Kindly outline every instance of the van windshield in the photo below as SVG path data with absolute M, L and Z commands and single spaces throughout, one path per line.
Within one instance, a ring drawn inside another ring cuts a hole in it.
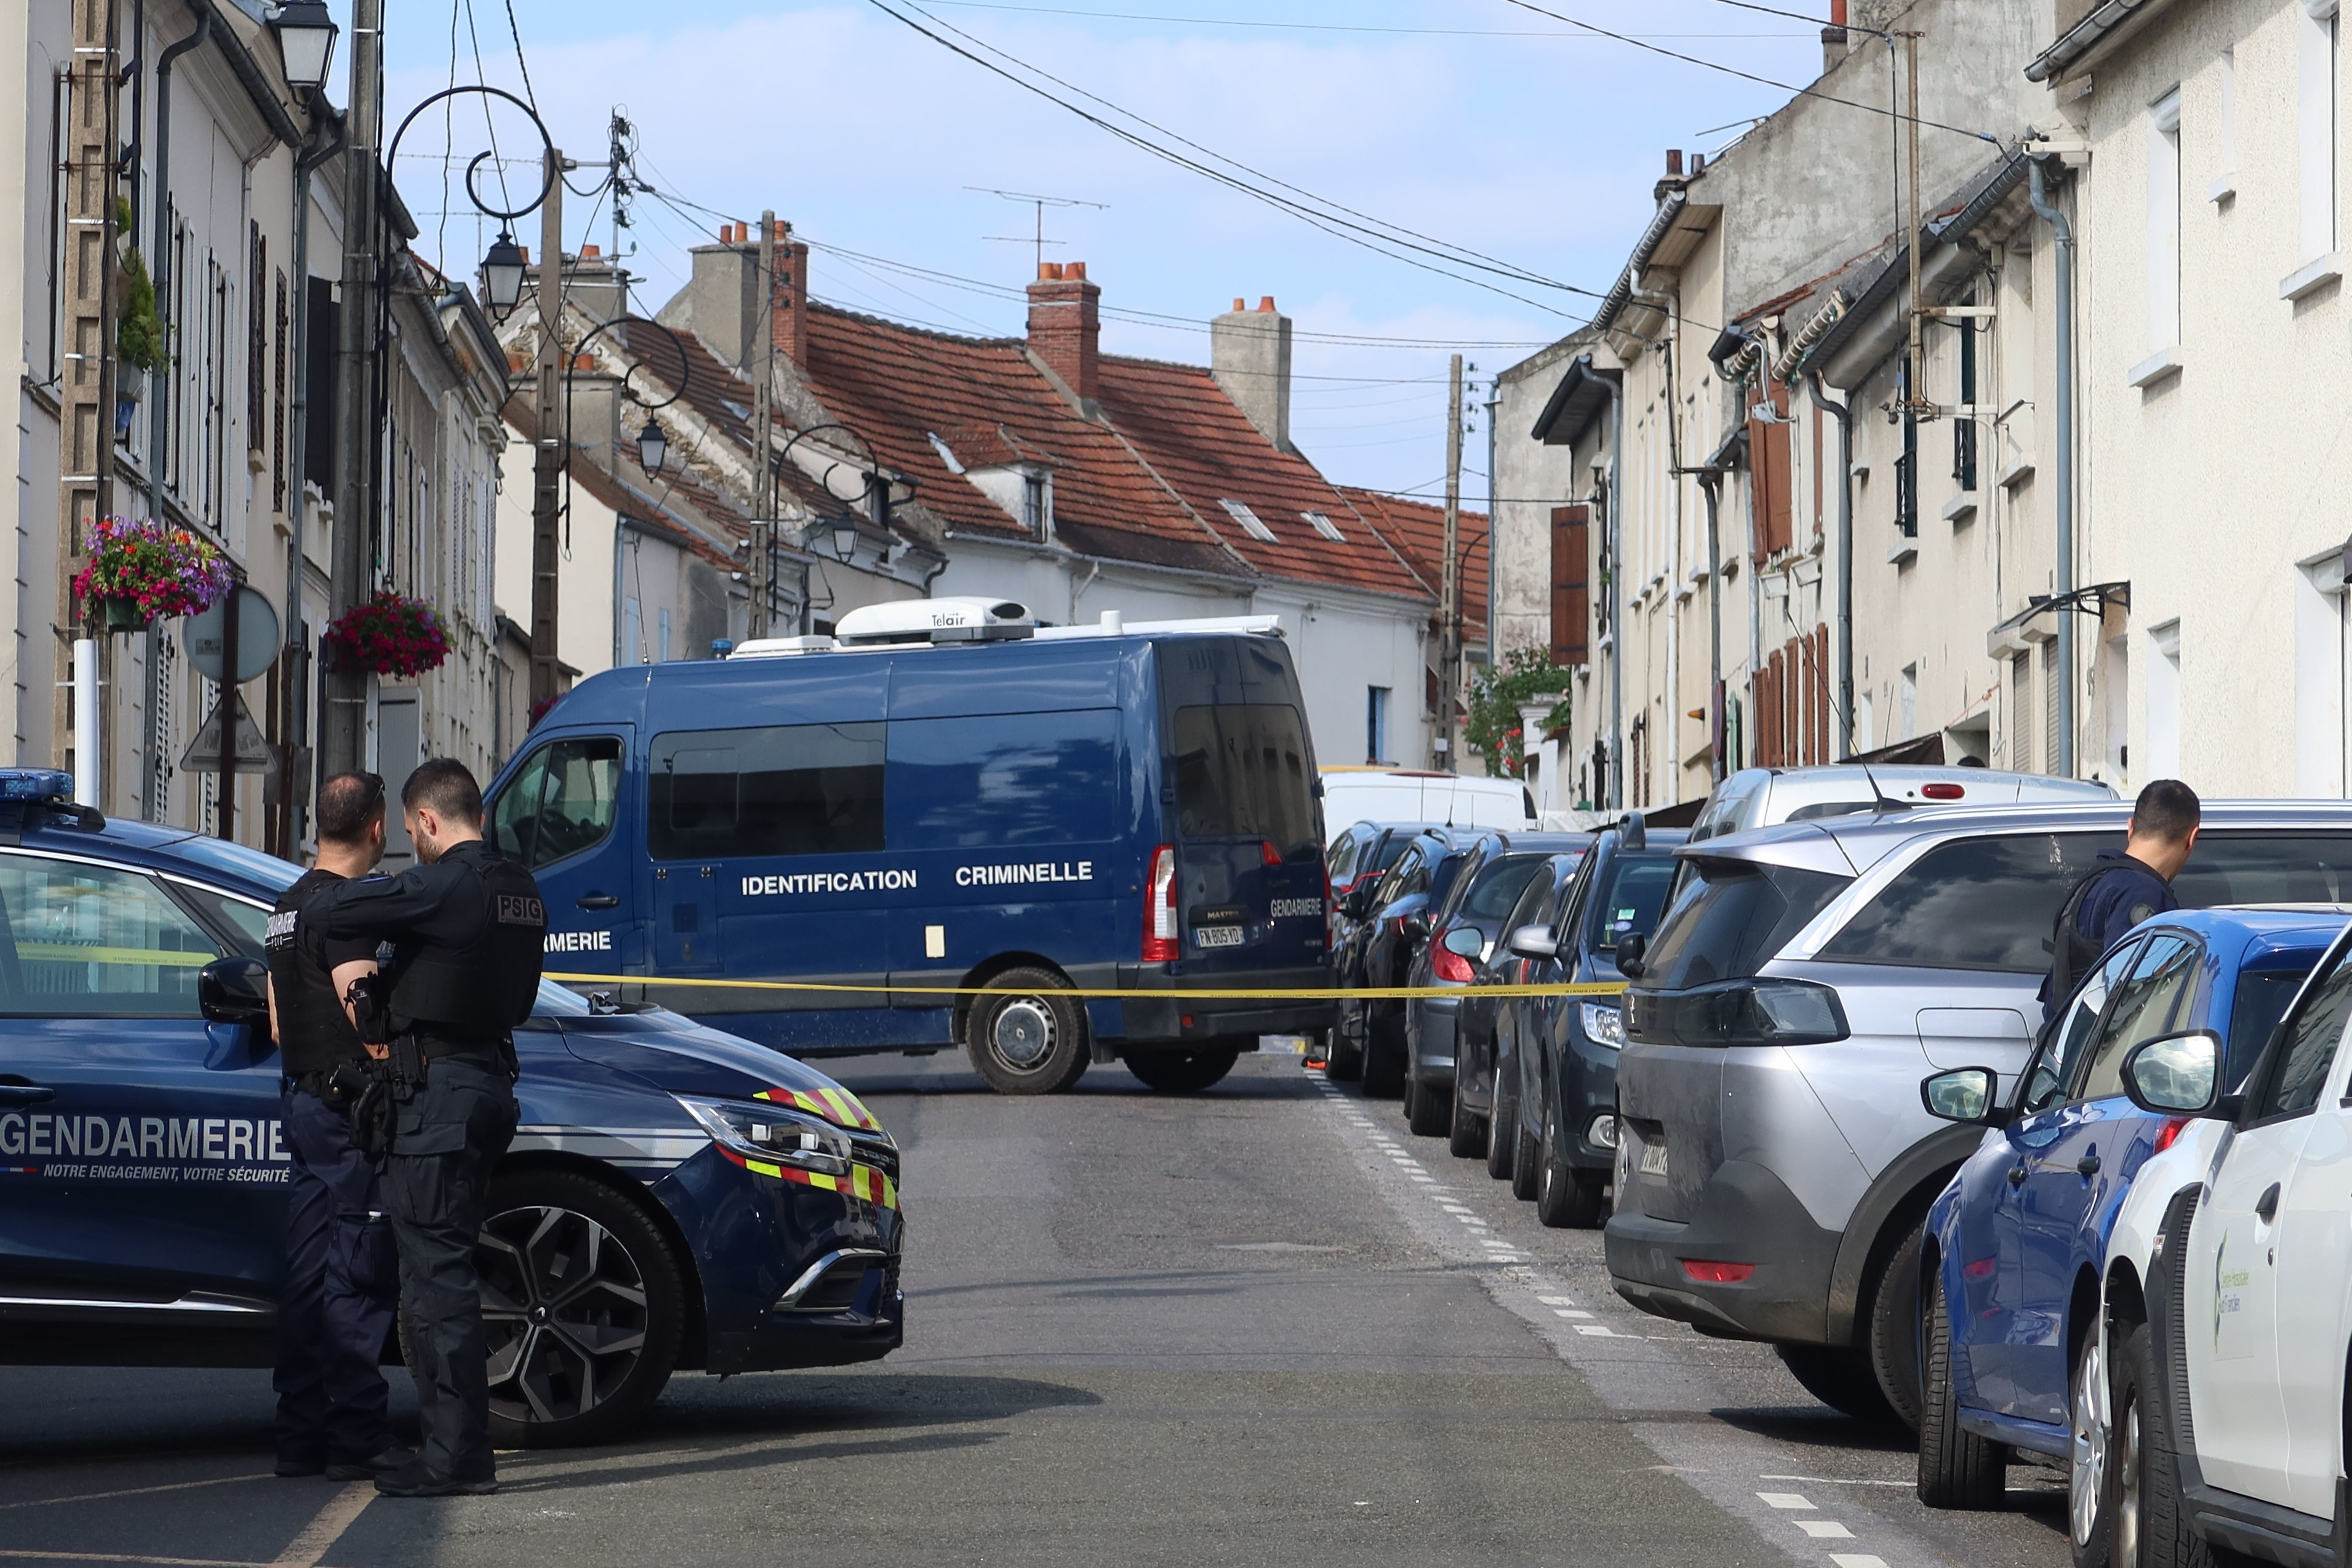
M 1697 860 L 1690 862 L 1692 879 L 1662 924 L 1644 959 L 1642 987 L 1675 990 L 1753 975 L 1848 884 L 1850 878 L 1744 860 Z
M 1272 843 L 1283 856 L 1318 847 L 1316 816 L 1311 788 L 1314 773 L 1297 709 L 1286 704 L 1218 704 L 1179 707 L 1173 720 L 1180 834 L 1188 838 L 1255 838 Z

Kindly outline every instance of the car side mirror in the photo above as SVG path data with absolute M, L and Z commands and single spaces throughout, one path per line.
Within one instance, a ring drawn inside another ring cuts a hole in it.
M 1482 958 L 1485 949 L 1485 941 L 1480 931 L 1473 926 L 1456 926 L 1447 931 L 1441 944 L 1445 951 L 1473 962 L 1477 962 Z
M 1941 1072 L 1925 1079 L 1920 1085 L 1922 1101 L 1928 1113 L 1939 1119 L 1963 1124 L 1999 1125 L 2002 1109 L 1997 1100 L 1999 1074 L 1991 1068 L 1972 1067 Z
M 2235 1104 L 2225 1105 L 2221 1090 L 2220 1075 L 2224 1056 L 2222 1043 L 2213 1031 L 2200 1030 L 2158 1037 L 2139 1044 L 2128 1052 L 2120 1068 L 2123 1086 L 2136 1106 L 2154 1114 L 2196 1116 L 2231 1113 Z
M 1367 913 L 1370 889 L 1360 885 L 1339 898 L 1337 907 L 1342 915 L 1351 920 L 1360 920 Z
M 1624 937 L 1618 944 L 1615 953 L 1616 967 L 1629 979 L 1639 979 L 1644 974 L 1647 936 L 1637 932 Z
M 240 954 L 218 958 L 199 970 L 197 990 L 201 1015 L 211 1023 L 251 1025 L 266 1032 L 268 1019 L 268 967 L 265 962 Z
M 1548 925 L 1528 925 L 1519 928 L 1511 933 L 1506 944 L 1510 952 L 1519 957 L 1536 960 L 1548 960 L 1557 956 L 1558 942 L 1554 928 Z

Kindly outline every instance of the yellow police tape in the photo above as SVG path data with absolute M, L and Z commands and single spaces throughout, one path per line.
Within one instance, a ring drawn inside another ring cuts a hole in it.
M 1558 997 L 1621 995 L 1627 988 L 1623 983 L 1581 983 L 1549 985 L 1519 984 L 1339 988 L 1187 988 L 1179 989 L 1055 987 L 1053 994 L 1080 999 L 1323 1001 L 1457 998 L 1473 994 L 1482 997 Z M 889 984 L 873 984 L 543 972 L 542 978 L 570 984 L 645 985 L 880 995 L 979 996 L 1035 994 L 1036 986 L 929 986 Z

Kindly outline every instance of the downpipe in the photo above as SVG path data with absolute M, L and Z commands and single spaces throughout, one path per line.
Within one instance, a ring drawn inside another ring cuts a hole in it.
M 1853 474 L 1853 437 L 1850 405 L 1829 399 L 1819 372 L 1809 374 L 1814 405 L 1832 415 L 1838 426 L 1839 479 L 1836 545 L 1838 560 L 1836 626 L 1838 645 L 1835 664 L 1838 690 L 1838 761 L 1848 761 L 1854 753 L 1854 700 L 1853 631 L 1853 552 L 1852 496 Z
M 2056 368 L 2055 405 L 2056 474 L 2054 599 L 2059 607 L 2056 644 L 2058 663 L 2057 699 L 2058 756 L 2053 772 L 2068 779 L 2076 775 L 2075 670 L 2076 657 L 2074 611 L 2068 601 L 2074 588 L 2074 234 L 2066 215 L 2050 200 L 2045 171 L 2051 160 L 2047 154 L 2032 158 L 2029 164 L 2029 198 L 2034 215 L 2051 226 L 2054 240 Z

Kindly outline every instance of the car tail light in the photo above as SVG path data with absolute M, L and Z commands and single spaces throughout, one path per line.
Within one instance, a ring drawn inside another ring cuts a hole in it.
M 1714 1284 L 1736 1284 L 1747 1282 L 1753 1276 L 1755 1265 L 1749 1263 L 1685 1259 L 1682 1264 L 1686 1276 L 1696 1282 Z
M 1965 797 L 1965 786 L 1956 783 L 1938 782 L 1927 784 L 1922 786 L 1921 793 L 1924 798 L 1941 801 L 1959 800 Z
M 1468 984 L 1475 983 L 1475 972 L 1466 958 L 1445 948 L 1441 942 L 1433 947 L 1433 972 L 1436 979 L 1451 984 Z
M 1774 977 L 1753 977 L 1670 992 L 1633 988 L 1628 992 L 1624 1028 L 1627 1038 L 1643 1043 L 1707 1048 L 1747 1047 L 1784 1047 L 1832 1042 L 1849 1037 L 1850 1030 L 1838 994 L 1831 987 L 1811 982 Z
M 2186 1117 L 2173 1117 L 2168 1119 L 2157 1136 L 2154 1146 L 2154 1152 L 2160 1153 L 2169 1149 L 2175 1142 L 2192 1119 Z
M 1281 854 L 1270 841 L 1261 840 L 1261 858 L 1264 864 L 1269 866 L 1279 866 L 1284 863 Z
M 1164 845 L 1156 848 L 1148 882 L 1140 960 L 1147 963 L 1174 962 L 1181 957 L 1176 896 L 1176 853 L 1173 846 Z

